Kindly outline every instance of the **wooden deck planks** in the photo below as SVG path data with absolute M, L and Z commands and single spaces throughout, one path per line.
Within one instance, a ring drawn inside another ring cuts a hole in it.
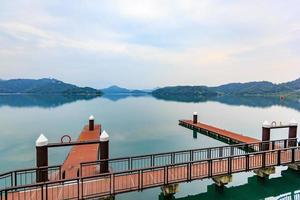
M 199 123 L 194 124 L 192 120 L 180 120 L 179 123 L 183 125 L 196 128 L 214 133 L 221 137 L 227 138 L 238 143 L 252 143 L 259 142 L 260 140 L 250 137 L 246 136 L 236 133 L 223 129 L 218 128 L 213 126 L 198 122 Z
M 97 144 L 88 144 L 90 145 L 85 145 L 73 146 L 68 155 L 62 166 L 62 172 L 66 171 L 65 172 L 65 178 L 67 179 L 76 178 L 77 176 L 78 171 L 80 167 L 80 163 L 85 162 L 91 161 L 98 160 L 99 145 Z M 77 141 L 81 142 L 86 141 L 100 140 L 99 139 L 101 131 L 101 125 L 95 125 L 95 127 L 93 131 L 89 131 L 89 127 L 85 126 L 77 140 Z M 94 166 L 94 168 L 92 169 L 85 169 L 87 170 L 91 170 L 96 171 Z
M 90 178 L 90 180 L 85 180 L 84 183 L 80 182 L 68 182 L 63 185 L 59 185 L 49 186 L 47 190 L 49 200 L 72 199 L 77 199 L 78 193 L 80 197 L 83 188 L 83 196 L 100 196 L 124 192 L 137 191 L 142 187 L 144 189 L 149 187 L 158 186 L 180 182 L 184 182 L 195 179 L 202 179 L 210 177 L 210 173 L 213 176 L 224 175 L 228 174 L 228 158 L 213 160 L 211 170 L 210 168 L 209 161 L 198 161 L 191 164 L 191 166 L 184 164 L 179 164 L 175 166 L 162 167 L 155 169 L 150 169 L 146 170 L 142 173 L 138 173 L 114 174 L 115 178 L 111 179 L 113 175 L 109 175 L 104 177 L 98 177 Z M 8 200 L 21 200 L 30 199 L 34 200 L 41 199 L 42 192 L 38 187 L 29 191 L 24 191 L 9 193 Z M 246 155 L 241 156 L 231 159 L 232 173 L 235 173 L 246 170 Z M 249 155 L 249 164 L 250 170 L 263 167 L 262 164 L 263 154 Z M 270 152 L 266 154 L 266 166 L 278 165 L 277 164 L 278 153 Z M 291 151 L 281 151 L 281 162 L 286 163 L 291 161 Z M 295 158 L 300 159 L 300 150 L 295 150 Z M 43 192 L 44 198 L 46 194 L 46 190 L 44 187 Z M 168 179 L 166 179 L 166 169 L 168 173 Z M 191 170 L 191 177 L 189 177 L 189 170 Z

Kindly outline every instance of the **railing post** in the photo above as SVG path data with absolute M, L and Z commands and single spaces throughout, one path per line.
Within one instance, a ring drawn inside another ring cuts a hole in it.
M 194 159 L 194 151 L 192 150 L 190 150 L 190 161 L 193 161 Z
M 289 134 L 288 138 L 291 139 L 297 138 L 297 128 L 298 124 L 294 119 L 290 121 L 289 126 Z M 289 141 L 289 147 L 293 147 L 297 145 L 296 142 L 297 141 Z
M 208 177 L 212 177 L 212 160 L 209 160 L 208 163 Z
M 292 150 L 292 155 L 291 162 L 294 163 L 295 161 L 295 149 L 294 148 L 290 150 Z
M 250 158 L 249 154 L 246 154 L 246 171 L 249 171 L 250 166 L 249 168 L 249 162 Z
M 287 148 L 287 140 L 284 140 L 284 148 Z
M 139 170 L 138 173 L 138 189 L 141 190 L 141 170 Z
M 15 184 L 14 186 L 15 182 L 14 179 L 15 175 L 14 177 L 15 172 L 11 172 L 10 174 L 11 180 L 11 185 L 10 183 L 11 187 L 16 186 Z
M 127 160 L 128 166 L 128 170 L 131 170 L 131 162 L 129 157 Z
M 44 198 L 44 192 L 43 185 L 41 185 L 41 199 L 43 200 Z
M 281 150 L 280 149 L 276 152 L 278 153 L 277 156 L 277 165 L 280 166 L 281 164 Z
M 155 156 L 151 155 L 151 167 L 155 166 L 154 165 L 154 157 Z
M 197 124 L 198 120 L 198 117 L 197 112 L 194 112 L 193 115 L 193 124 Z
M 187 170 L 187 181 L 190 181 L 190 163 L 185 164 L 188 166 L 186 166 Z
M 48 185 L 46 183 L 46 200 L 48 200 Z M 79 199 L 79 196 L 78 197 Z
M 230 175 L 232 172 L 232 157 L 229 157 L 228 160 L 228 174 Z
M 272 150 L 276 149 L 275 148 L 275 141 L 272 141 Z
M 80 197 L 80 180 L 78 177 L 77 182 L 77 196 L 79 200 Z
M 211 159 L 211 149 L 209 149 L 211 148 L 207 149 L 207 159 Z
M 82 178 L 80 178 L 81 186 L 81 199 L 85 199 L 83 198 L 84 196 L 84 179 Z
M 111 175 L 113 184 L 112 191 L 113 196 L 115 193 L 115 178 L 114 174 Z
M 173 153 L 171 153 L 171 164 L 174 164 L 175 160 L 175 154 Z
M 262 125 L 262 142 L 267 142 L 265 143 L 263 143 L 261 147 L 263 148 L 259 150 L 263 151 L 268 150 L 269 148 L 269 144 L 267 144 L 268 141 L 270 141 L 270 137 L 271 125 L 268 121 L 264 121 Z
M 47 148 L 48 142 L 48 140 L 42 133 L 36 141 L 36 165 L 38 168 L 40 167 L 44 167 L 48 166 L 48 146 Z M 36 174 L 36 182 L 43 182 L 48 181 L 48 171 L 42 171 L 44 170 L 37 169 Z
M 262 155 L 262 167 L 265 168 L 266 164 L 266 152 L 263 152 Z
M 219 157 L 223 157 L 223 147 L 219 147 Z
M 168 166 L 164 166 L 164 185 L 167 185 L 168 183 Z
M 62 173 L 61 175 L 62 169 L 61 171 L 62 166 L 59 166 L 59 180 L 63 179 L 62 178 Z M 81 171 L 80 173 L 82 177 L 82 165 L 80 163 Z
M 231 146 L 230 149 L 230 155 L 233 156 L 234 154 L 234 147 Z
M 104 160 L 104 161 L 100 163 L 100 174 L 104 173 L 108 173 L 109 171 L 109 165 L 108 161 L 109 157 L 109 135 L 105 132 L 107 131 L 103 131 L 100 136 L 100 160 Z
M 89 118 L 89 131 L 93 131 L 94 129 L 94 122 L 95 120 L 93 115 L 92 114 Z

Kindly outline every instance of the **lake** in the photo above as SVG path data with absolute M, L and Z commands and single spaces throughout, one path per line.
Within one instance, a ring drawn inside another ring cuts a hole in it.
M 194 111 L 198 112 L 198 119 L 203 122 L 252 137 L 261 138 L 261 125 L 264 120 L 282 122 L 288 122 L 292 119 L 300 120 L 300 104 L 298 100 L 291 100 L 281 101 L 277 98 L 255 97 L 219 97 L 211 99 L 202 99 L 198 101 L 183 99 L 157 99 L 151 96 L 133 96 L 119 95 L 91 98 L 56 96 L 0 96 L 0 171 L 4 172 L 8 170 L 35 166 L 35 141 L 42 132 L 51 142 L 59 142 L 62 135 L 68 134 L 75 140 L 88 120 L 89 115 L 94 115 L 97 123 L 101 123 L 103 128 L 110 136 L 110 157 L 117 157 L 208 147 L 226 145 L 221 142 L 200 134 L 195 138 L 192 131 L 178 125 L 178 119 L 191 119 Z M 268 199 L 283 199 L 290 195 L 300 195 L 300 173 L 289 170 L 285 167 L 276 167 L 276 174 L 272 175 L 269 180 L 261 181 L 252 172 L 236 174 L 233 175 L 233 182 L 227 185 L 221 192 L 214 185 L 212 179 L 206 179 L 190 183 L 180 184 L 179 188 L 180 192 L 175 195 L 176 199 Z M 139 192 L 118 195 L 116 199 L 163 199 L 160 195 L 160 187 Z M 62 163 L 67 155 L 69 148 L 51 150 L 49 153 L 50 165 Z M 280 139 L 287 138 L 288 130 L 272 131 L 271 139 Z

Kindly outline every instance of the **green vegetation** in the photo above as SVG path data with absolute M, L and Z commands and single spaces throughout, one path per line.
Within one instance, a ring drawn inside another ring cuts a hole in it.
M 23 79 L 1 80 L 0 83 L 0 94 L 48 94 L 55 95 L 53 94 L 66 95 L 97 95 L 97 96 L 102 94 L 100 90 L 95 89 L 88 87 L 79 87 L 75 85 L 70 84 L 54 79 L 50 79 L 44 78 L 46 79 L 40 79 L 36 80 L 32 79 Z
M 197 101 L 201 100 L 201 98 L 207 97 L 227 95 L 246 96 L 278 96 L 286 98 L 300 98 L 300 78 L 296 80 L 286 83 L 276 84 L 264 81 L 259 82 L 237 83 L 232 83 L 216 87 L 198 86 L 182 86 L 166 87 L 158 89 L 152 92 L 153 96 L 160 98 L 167 99 L 181 98 L 184 101 L 185 98 L 191 100 L 192 97 Z

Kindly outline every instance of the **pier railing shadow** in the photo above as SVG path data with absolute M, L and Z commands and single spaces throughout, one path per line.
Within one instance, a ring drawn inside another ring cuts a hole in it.
M 78 177 L 71 179 L 50 180 L 45 182 L 21 185 L 0 189 L 0 200 L 21 199 L 25 199 L 29 195 L 31 199 L 57 199 L 52 195 L 63 194 L 65 199 L 83 199 L 100 197 L 134 191 L 141 191 L 145 189 L 166 185 L 191 181 L 242 172 L 274 166 L 286 165 L 300 161 L 300 146 L 289 146 L 291 140 L 296 142 L 296 138 L 293 139 L 279 140 L 264 142 L 200 149 L 195 149 L 165 153 L 136 156 L 132 157 L 103 160 L 81 164 L 81 172 Z M 93 174 L 89 174 L 85 169 L 101 167 L 101 162 L 109 163 L 112 170 L 110 172 L 102 174 L 94 170 Z M 237 148 L 244 146 L 245 149 L 250 147 L 256 151 L 253 152 L 247 152 Z M 118 169 L 113 168 L 115 163 L 121 163 L 122 168 Z M 262 144 L 268 144 L 270 149 L 261 149 Z M 147 164 L 143 165 L 137 165 L 142 162 Z M 161 158 L 164 162 L 158 162 Z M 215 156 L 211 153 L 216 152 Z M 233 151 L 234 155 L 230 155 Z
M 300 172 L 295 171 L 290 169 L 288 169 L 281 172 L 281 176 L 275 178 L 265 179 L 262 181 L 257 178 L 257 176 L 252 176 L 248 178 L 247 183 L 237 186 L 225 187 L 220 190 L 213 184 L 207 186 L 207 192 L 187 196 L 178 198 L 172 197 L 172 199 L 177 200 L 187 200 L 210 199 L 214 199 L 235 200 L 241 199 L 250 200 L 256 200 L 268 198 L 270 197 L 282 200 L 296 199 L 300 199 L 300 191 L 296 191 L 300 189 L 299 183 L 300 177 L 299 179 Z M 159 200 L 167 200 L 163 195 L 159 195 Z

